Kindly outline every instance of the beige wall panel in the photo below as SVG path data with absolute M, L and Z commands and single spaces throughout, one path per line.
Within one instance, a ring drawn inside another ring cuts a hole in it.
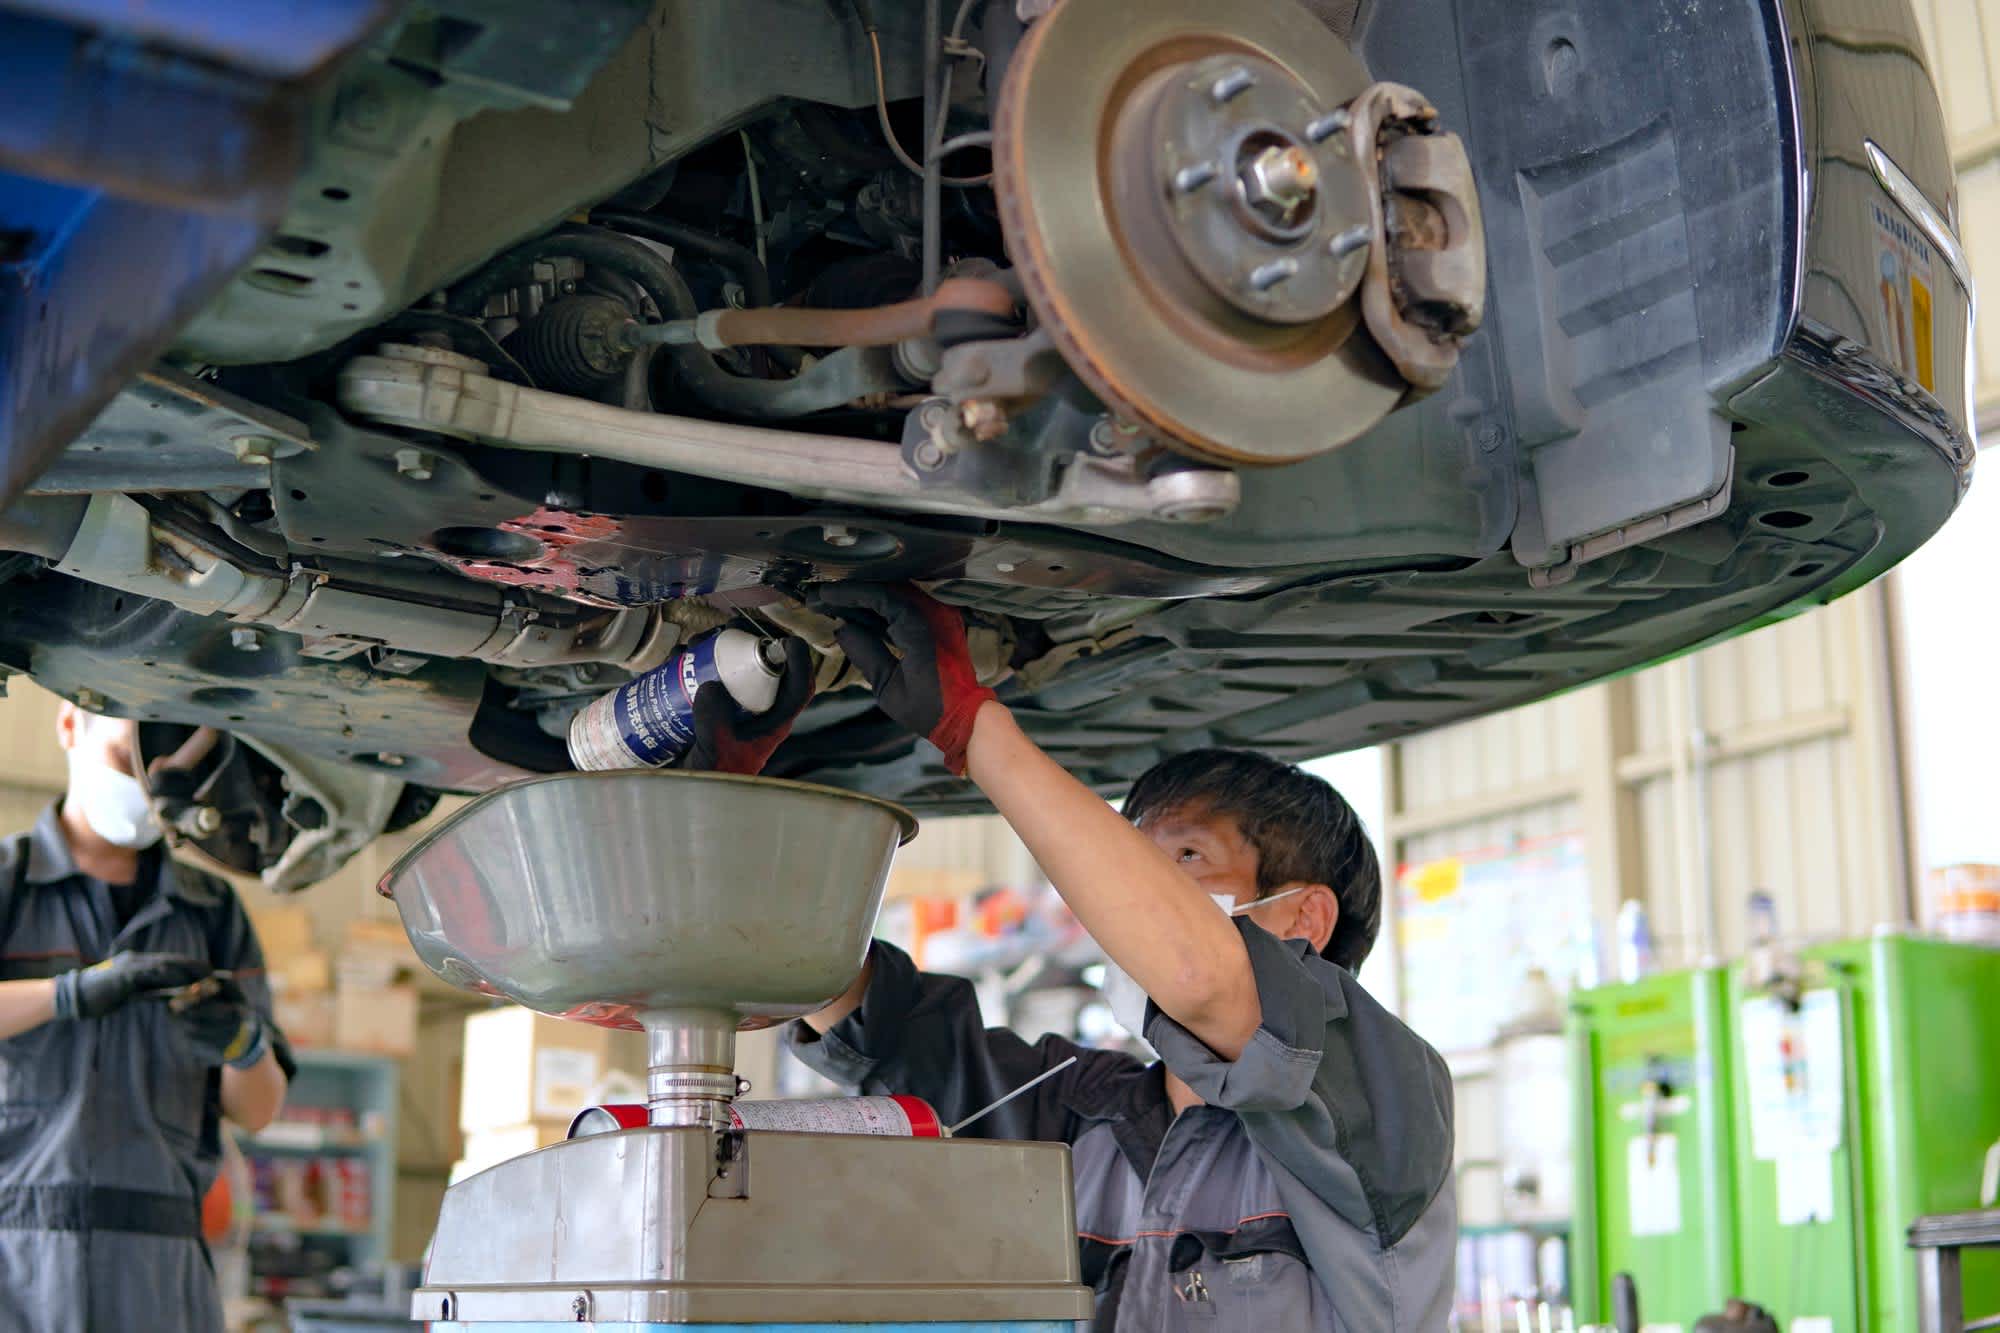
M 1696 915 L 1680 893 L 1683 871 L 1684 842 L 1677 834 L 1677 813 L 1672 780 L 1663 777 L 1638 784 L 1634 802 L 1642 883 L 1622 887 L 1619 900 L 1636 897 L 1647 904 L 1657 949 L 1662 966 L 1680 966 L 1692 961 L 1699 948 Z
M 1669 690 L 1675 679 L 1672 673 L 1664 669 L 1657 668 L 1636 673 L 1631 680 L 1633 707 L 1633 746 L 1637 753 L 1653 753 L 1667 748 L 1672 742 Z
M 1575 771 L 1578 765 L 1578 705 L 1575 697 L 1567 696 L 1458 725 L 1400 743 L 1400 790 L 1393 798 L 1398 813 L 1409 813 L 1549 783 Z
M 1960 231 L 1978 290 L 1989 295 L 2000 290 L 2000 158 L 1990 158 L 1979 164 L 1961 167 L 1959 175 Z M 2000 389 L 2000 319 L 1982 318 L 1974 328 L 1979 363 L 1976 400 L 1982 404 L 1991 403 Z
M 1635 792 L 1644 882 L 1636 891 L 1648 903 L 1663 961 L 1675 966 L 1693 962 L 1706 952 L 1732 956 L 1744 947 L 1748 894 L 1767 889 L 1777 901 L 1781 928 L 1788 938 L 1830 939 L 1859 935 L 1898 915 L 1898 886 L 1881 884 L 1871 873 L 1871 833 L 1881 814 L 1866 807 L 1865 787 L 1855 771 L 1855 745 L 1851 738 L 1838 736 L 1812 740 L 1713 765 L 1710 770 L 1710 829 L 1718 931 L 1713 947 L 1701 947 L 1702 903 L 1686 901 L 1680 885 L 1683 849 L 1670 776 L 1642 782 Z
M 1583 823 L 1580 805 L 1576 800 L 1565 800 L 1402 839 L 1393 865 L 1384 868 L 1393 876 L 1396 866 L 1426 862 L 1452 856 L 1469 856 L 1513 847 L 1520 842 L 1582 829 Z
M 895 863 L 897 870 L 971 870 L 983 876 L 982 888 L 989 885 L 1030 885 L 1042 879 L 1031 857 L 1003 820 L 995 816 L 954 816 L 923 819 L 917 837 L 898 852 Z
M 1939 85 L 1947 123 L 1954 137 L 1965 137 L 1991 125 L 1996 117 L 1992 81 L 1994 56 L 1989 29 L 1995 26 L 1995 18 L 1985 0 L 1918 0 L 1917 6 L 1931 56 L 1934 76 Z
M 22 676 L 9 677 L 6 697 L 0 700 L 0 769 L 7 784 L 58 790 L 67 785 L 67 763 L 55 737 L 55 716 L 60 699 Z
M 11 837 L 28 830 L 52 798 L 51 792 L 8 786 L 0 788 L 0 836 Z

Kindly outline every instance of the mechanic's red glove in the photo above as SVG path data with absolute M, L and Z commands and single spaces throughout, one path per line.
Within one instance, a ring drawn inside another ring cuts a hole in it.
M 688 770 L 757 775 L 787 735 L 814 693 L 814 669 L 809 647 L 801 638 L 785 639 L 785 662 L 773 706 L 759 714 L 743 710 L 720 682 L 709 681 L 698 690 L 693 705 L 695 741 L 678 766 Z
M 980 705 L 997 695 L 977 682 L 969 651 L 962 615 L 911 586 L 844 582 L 819 587 L 808 600 L 816 609 L 843 621 L 835 636 L 850 660 L 870 680 L 880 709 L 898 723 L 928 739 L 942 752 L 948 769 L 962 776 L 966 769 L 966 751 Z

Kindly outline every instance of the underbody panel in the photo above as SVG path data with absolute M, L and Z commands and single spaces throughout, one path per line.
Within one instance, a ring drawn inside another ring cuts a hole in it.
M 1867 43 L 1826 0 L 1648 0 L 1597 8 L 1487 0 L 1259 4 L 1217 19 L 1205 7 L 1068 0 L 1029 23 L 995 0 L 952 48 L 976 73 L 935 95 L 922 4 L 877 2 L 884 124 L 911 127 L 925 86 L 966 142 L 944 161 L 967 180 L 990 152 L 994 182 L 944 186 L 927 234 L 921 184 L 882 150 L 870 32 L 848 5 L 786 0 L 583 5 L 573 33 L 547 34 L 536 7 L 464 2 L 409 9 L 311 91 L 303 166 L 263 248 L 1 517 L 0 663 L 108 712 L 219 727 L 428 789 L 470 791 L 565 766 L 563 720 L 678 642 L 725 623 L 803 635 L 821 651 L 821 691 L 767 771 L 947 810 L 977 808 L 977 793 L 878 713 L 798 594 L 823 579 L 908 580 L 967 610 L 981 666 L 1038 742 L 1106 793 L 1172 751 L 1228 743 L 1302 760 L 1534 700 L 1825 602 L 1887 571 L 1945 522 L 1970 480 L 1969 284 L 1948 225 L 1956 198 L 1937 100 L 1905 0 L 1870 0 Z M 716 310 L 890 310 L 915 293 L 934 300 L 927 366 L 909 341 L 802 350 L 723 342 Z M 1205 211 L 1207 135 L 1238 147 L 1254 212 Z M 1132 373 L 1145 340 L 1191 362 L 1181 384 Z M 1234 290 L 1235 218 L 1264 258 Z M 951 302 L 999 292 L 1015 323 Z M 1350 134 L 1361 185 L 1333 201 Z M 1074 233 L 1097 225 L 1119 283 Z M 968 288 L 924 281 L 939 254 Z

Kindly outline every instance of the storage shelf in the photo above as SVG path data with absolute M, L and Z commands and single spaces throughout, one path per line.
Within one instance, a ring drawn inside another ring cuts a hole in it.
M 313 1159 L 328 1159 L 323 1175 L 325 1192 L 311 1195 L 316 1221 L 304 1226 L 282 1208 L 289 1194 L 263 1195 L 250 1227 L 267 1247 L 285 1248 L 287 1237 L 313 1243 L 312 1248 L 335 1250 L 337 1267 L 363 1272 L 376 1269 L 389 1257 L 396 1186 L 397 1065 L 391 1058 L 308 1047 L 295 1052 L 299 1068 L 287 1096 L 291 1106 L 344 1112 L 340 1124 L 303 1120 L 277 1122 L 257 1134 L 239 1136 L 239 1147 L 258 1173 L 273 1171 L 284 1177 L 311 1170 Z M 358 1168 L 365 1173 L 369 1188 L 369 1214 L 365 1226 L 344 1226 L 335 1205 L 335 1161 L 341 1174 Z M 267 1273 L 253 1260 L 253 1281 L 295 1282 L 281 1257 Z
M 331 1130 L 316 1126 L 287 1127 L 274 1125 L 255 1135 L 244 1136 L 238 1143 L 247 1152 L 271 1152 L 317 1154 L 362 1153 L 372 1151 L 381 1141 L 380 1137 L 349 1130 Z
M 373 1236 L 373 1229 L 336 1226 L 299 1226 L 280 1214 L 259 1214 L 253 1219 L 252 1230 L 266 1234 L 277 1235 L 281 1234 L 312 1238 L 366 1239 Z

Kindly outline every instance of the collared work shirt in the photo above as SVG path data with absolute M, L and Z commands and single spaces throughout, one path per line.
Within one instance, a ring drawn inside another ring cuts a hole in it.
M 1005 1029 L 983 1029 L 969 981 L 918 972 L 906 954 L 877 941 L 874 974 L 860 1009 L 820 1038 L 797 1022 L 786 1028 L 786 1043 L 807 1065 L 865 1094 L 904 1093 L 926 1098 L 950 1124 L 1075 1054 L 1079 1062 L 968 1130 L 973 1136 L 1061 1141 L 1072 1145 L 1083 1276 L 1098 1292 L 1098 1332 L 1336 1330 L 1340 1333 L 1429 1333 L 1445 1327 L 1454 1293 L 1457 1221 L 1452 1166 L 1452 1086 L 1442 1058 L 1362 989 L 1345 970 L 1238 917 L 1262 1003 L 1263 1022 L 1238 1060 L 1226 1060 L 1150 1004 L 1145 1034 L 1162 1059 L 1151 1066 L 1123 1053 L 1087 1050 L 1052 1035 L 1031 1046 Z M 1165 1089 L 1166 1069 L 1185 1080 L 1205 1103 L 1175 1116 Z
M 118 1328 L 209 1333 L 223 1326 L 216 1282 L 199 1231 L 200 1201 L 217 1173 L 221 1144 L 221 1070 L 201 1060 L 164 1002 L 140 999 L 100 1019 L 50 1022 L 0 1042 L 0 1333 L 97 1333 Z M 260 948 L 242 906 L 226 883 L 154 852 L 141 857 L 139 878 L 153 887 L 121 928 L 108 887 L 79 873 L 51 805 L 30 834 L 0 846 L 0 980 L 48 977 L 126 950 L 194 955 L 232 973 L 268 1021 L 270 1008 Z M 270 1037 L 288 1076 L 293 1072 L 289 1051 L 273 1023 Z

